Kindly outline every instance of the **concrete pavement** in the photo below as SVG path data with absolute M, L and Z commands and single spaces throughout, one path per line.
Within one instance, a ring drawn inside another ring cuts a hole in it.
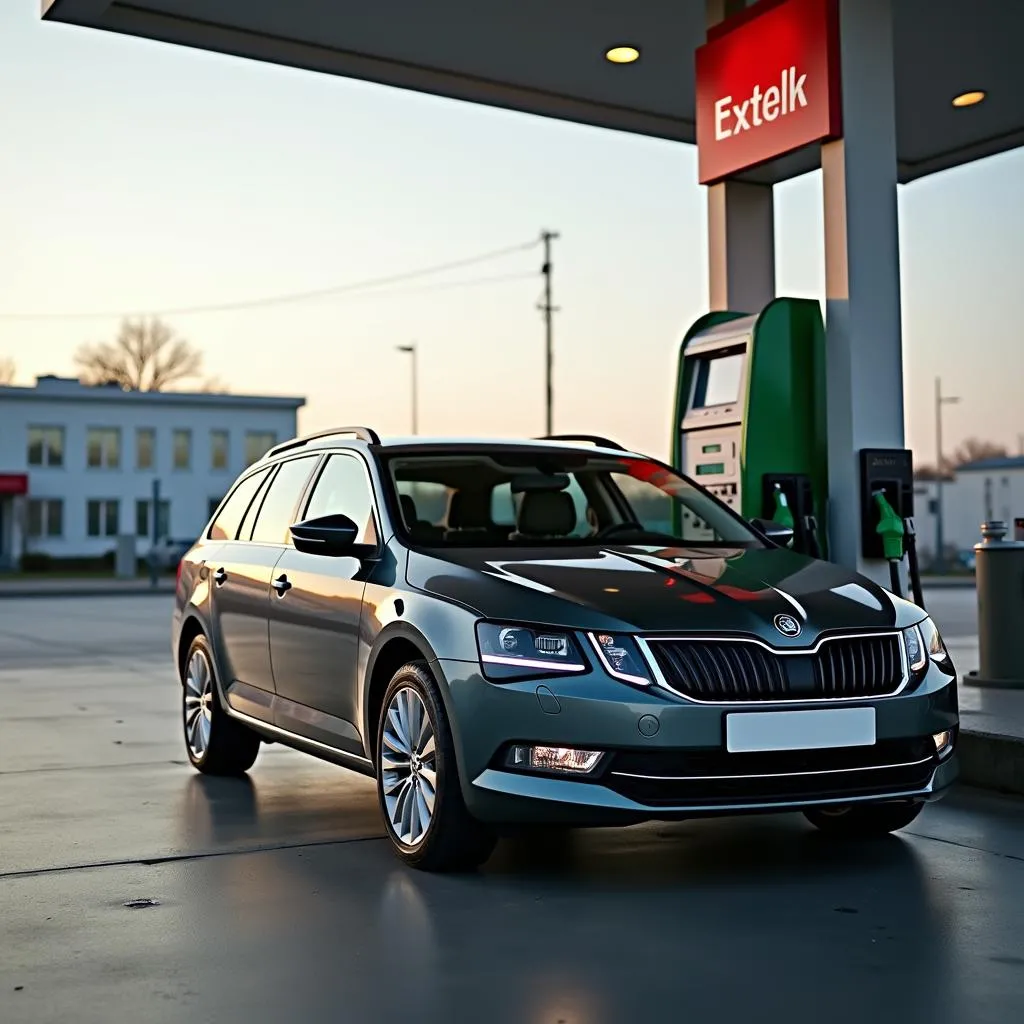
M 899 839 L 848 847 L 829 842 L 792 815 L 540 835 L 503 843 L 483 872 L 468 878 L 427 877 L 400 867 L 384 843 L 372 782 L 273 745 L 265 747 L 248 780 L 202 779 L 185 764 L 178 718 L 178 693 L 167 649 L 169 601 L 113 597 L 100 602 L 54 599 L 2 606 L 0 623 L 0 1020 L 7 1024 L 131 1021 L 363 1022 L 613 1024 L 649 1017 L 730 1023 L 752 1019 L 862 1024 L 866 1019 L 998 1024 L 1024 1017 L 1024 965 L 1018 925 L 1024 912 L 1024 802 L 964 789 L 928 809 Z M 970 627 L 969 611 L 946 608 L 951 632 Z

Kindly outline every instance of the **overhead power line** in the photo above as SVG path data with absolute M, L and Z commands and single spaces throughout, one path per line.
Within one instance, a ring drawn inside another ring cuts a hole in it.
M 48 313 L 42 312 L 21 313 L 15 312 L 0 312 L 0 320 L 40 321 L 75 320 L 154 316 L 168 317 L 242 310 L 297 303 L 349 293 L 382 289 L 390 293 L 402 289 L 384 289 L 388 285 L 445 272 L 490 261 L 535 248 L 541 243 L 538 238 L 530 242 L 482 253 L 474 256 L 386 276 L 341 284 L 318 289 L 239 301 L 178 307 L 127 311 L 123 310 Z M 442 283 L 416 290 L 432 290 L 432 288 L 457 287 L 522 277 L 535 277 L 534 273 L 487 279 L 476 279 L 466 282 Z
M 461 280 L 450 282 L 440 282 L 432 284 L 407 287 L 373 289 L 366 292 L 367 296 L 402 294 L 426 292 L 462 288 L 524 280 L 536 280 L 536 273 L 532 271 L 509 274 L 495 275 Z M 356 293 L 354 297 L 361 297 L 361 293 Z

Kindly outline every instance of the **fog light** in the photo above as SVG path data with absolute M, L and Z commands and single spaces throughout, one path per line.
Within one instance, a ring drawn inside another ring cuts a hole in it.
M 933 740 L 937 753 L 941 754 L 945 752 L 951 744 L 952 738 L 952 731 L 948 730 L 933 734 Z
M 603 752 L 563 747 L 541 746 L 514 746 L 510 755 L 510 763 L 515 767 L 546 770 L 578 774 L 590 773 L 596 766 Z

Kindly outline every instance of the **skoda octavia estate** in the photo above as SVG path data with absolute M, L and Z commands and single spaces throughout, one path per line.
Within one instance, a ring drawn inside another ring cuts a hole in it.
M 736 813 L 795 811 L 835 836 L 877 836 L 906 826 L 955 779 L 958 720 L 956 675 L 939 633 L 924 611 L 845 568 L 795 554 L 777 525 L 740 519 L 731 508 L 665 465 L 597 437 L 524 441 L 383 440 L 360 426 L 281 443 L 241 476 L 179 567 L 171 647 L 180 678 L 185 743 L 194 768 L 210 774 L 246 773 L 265 742 L 281 743 L 375 778 L 387 836 L 401 860 L 427 870 L 470 869 L 486 860 L 502 827 L 529 824 L 591 826 Z

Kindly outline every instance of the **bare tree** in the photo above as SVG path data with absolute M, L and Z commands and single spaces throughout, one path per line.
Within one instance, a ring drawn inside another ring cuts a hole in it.
M 973 437 L 965 440 L 956 450 L 951 461 L 954 466 L 963 466 L 989 459 L 1007 457 L 1009 453 L 1005 446 L 992 442 Z
M 16 371 L 15 364 L 13 360 L 7 357 L 0 357 L 0 385 L 9 385 L 13 383 Z
M 173 329 L 158 318 L 123 321 L 115 341 L 82 345 L 74 356 L 82 381 L 89 384 L 115 384 L 127 390 L 161 391 L 180 381 L 199 377 L 202 365 L 202 354 L 187 341 L 176 336 Z
M 957 468 L 992 458 L 1008 457 L 1009 452 L 1005 445 L 973 437 L 965 440 L 952 455 L 945 456 L 942 461 L 942 480 L 952 480 Z M 934 465 L 929 463 L 916 466 L 914 473 L 915 479 L 922 481 L 934 481 L 939 478 Z
M 914 468 L 914 479 L 923 482 L 935 481 L 940 477 L 933 464 L 922 464 Z M 953 478 L 948 466 L 949 459 L 944 459 L 944 472 L 942 476 L 942 480 L 949 480 Z

